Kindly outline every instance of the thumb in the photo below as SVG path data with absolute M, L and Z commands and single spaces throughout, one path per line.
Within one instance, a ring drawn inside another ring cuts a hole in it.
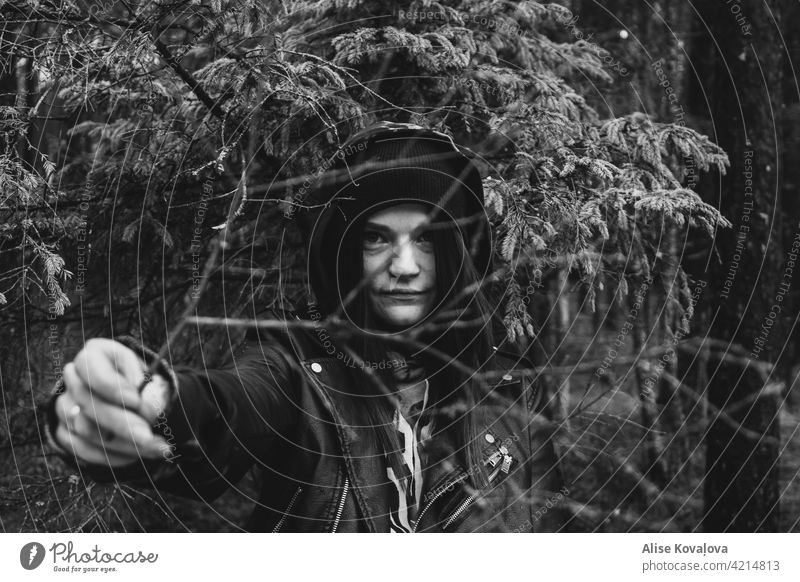
M 139 409 L 140 415 L 152 424 L 154 424 L 165 417 L 167 407 L 170 401 L 171 391 L 169 383 L 164 377 L 159 374 L 154 374 L 151 380 L 144 387 L 141 393 L 141 403 Z

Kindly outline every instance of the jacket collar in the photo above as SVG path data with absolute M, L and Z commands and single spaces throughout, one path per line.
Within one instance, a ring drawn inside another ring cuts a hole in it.
M 303 362 L 304 368 L 327 402 L 334 421 L 337 437 L 342 450 L 349 480 L 360 509 L 371 532 L 388 531 L 388 522 L 386 500 L 391 493 L 384 458 L 380 451 L 380 445 L 376 446 L 376 436 L 364 407 L 358 402 L 358 397 L 344 390 L 352 380 L 341 362 L 333 358 L 317 358 Z

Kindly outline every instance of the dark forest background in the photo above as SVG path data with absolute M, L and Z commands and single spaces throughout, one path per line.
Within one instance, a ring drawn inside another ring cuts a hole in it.
M 248 317 L 261 307 L 298 300 L 304 289 L 303 241 L 292 218 L 307 189 L 304 184 L 351 133 L 378 119 L 415 122 L 447 132 L 479 156 L 502 276 L 494 292 L 510 339 L 533 347 L 548 382 L 547 414 L 560 424 L 572 531 L 800 531 L 800 401 L 797 396 L 800 222 L 798 146 L 800 88 L 793 64 L 800 48 L 800 4 L 787 0 L 679 1 L 565 0 L 559 3 L 475 1 L 395 2 L 350 0 L 276 1 L 1 0 L 0 7 L 0 524 L 4 531 L 237 531 L 250 508 L 248 481 L 209 507 L 129 487 L 87 483 L 43 445 L 41 408 L 62 367 L 89 337 L 129 334 L 158 349 L 190 310 L 204 316 Z M 174 363 L 221 365 L 243 329 L 188 325 L 169 349 Z M 209 283 L 195 306 L 192 291 L 203 278 Z

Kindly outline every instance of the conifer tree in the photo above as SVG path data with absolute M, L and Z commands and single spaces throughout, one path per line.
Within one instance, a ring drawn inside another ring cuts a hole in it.
M 209 293 L 214 300 L 225 297 L 228 316 L 247 310 L 252 300 L 273 301 L 280 283 L 301 279 L 301 242 L 287 219 L 304 199 L 308 182 L 349 134 L 378 119 L 419 123 L 448 133 L 472 151 L 482 166 L 487 206 L 494 224 L 499 285 L 508 340 L 521 342 L 538 334 L 529 304 L 547 278 L 566 273 L 583 286 L 591 303 L 598 289 L 609 288 L 624 301 L 633 285 L 659 280 L 664 248 L 658 242 L 668 228 L 708 238 L 730 224 L 686 183 L 687 163 L 693 171 L 726 170 L 727 155 L 707 138 L 686 126 L 660 122 L 636 111 L 614 117 L 595 103 L 595 88 L 614 84 L 623 67 L 611 54 L 584 38 L 565 7 L 537 2 L 332 0 L 279 2 L 248 0 L 175 0 L 165 3 L 88 0 L 11 0 L 1 5 L 0 63 L 6 72 L 26 61 L 39 77 L 29 87 L 32 98 L 5 100 L 0 110 L 1 152 L 0 319 L 5 334 L 81 319 L 137 334 L 157 346 L 184 312 L 184 301 L 201 275 L 221 277 L 227 284 Z M 670 294 L 677 320 L 691 315 L 690 283 L 675 257 L 677 287 Z M 207 257 L 217 249 L 221 225 L 226 232 L 222 268 L 204 269 Z M 291 274 L 280 271 L 288 254 Z M 38 122 L 43 139 L 32 140 Z

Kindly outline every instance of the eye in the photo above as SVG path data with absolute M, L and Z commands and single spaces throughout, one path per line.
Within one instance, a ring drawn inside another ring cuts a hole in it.
M 433 234 L 429 231 L 423 231 L 417 236 L 416 240 L 417 244 L 426 248 L 431 248 L 433 244 Z
M 371 230 L 365 230 L 362 237 L 362 245 L 365 250 L 373 250 L 381 247 L 382 245 L 387 243 L 386 238 L 379 232 Z

